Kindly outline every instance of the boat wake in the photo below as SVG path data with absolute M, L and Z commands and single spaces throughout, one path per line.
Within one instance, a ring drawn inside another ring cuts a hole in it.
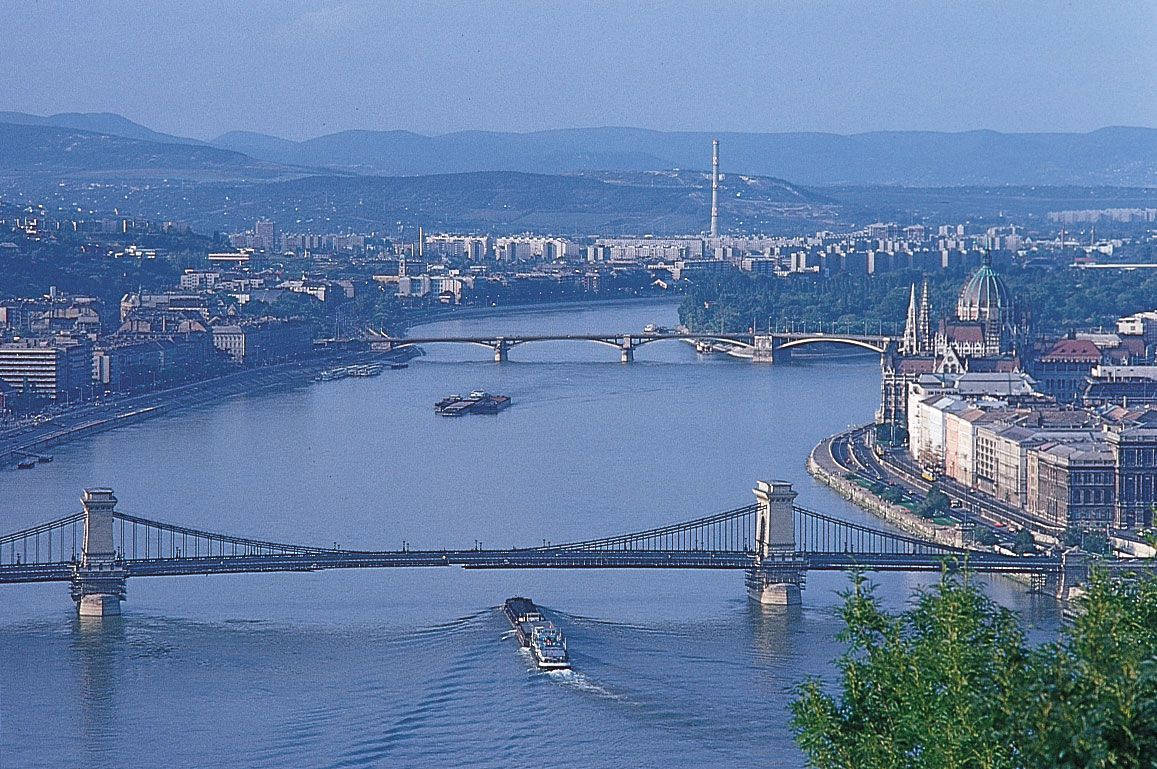
M 599 684 L 583 673 L 571 669 L 557 670 L 541 671 L 542 675 L 549 676 L 552 682 L 571 687 L 579 691 L 612 700 L 625 701 L 627 697 L 616 693 Z

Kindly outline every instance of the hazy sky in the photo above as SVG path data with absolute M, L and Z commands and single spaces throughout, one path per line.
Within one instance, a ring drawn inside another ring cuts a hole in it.
M 464 129 L 519 130 L 575 126 L 626 125 L 665 129 L 852 132 L 876 129 L 1086 130 L 1107 125 L 1157 125 L 1157 0 L 998 0 L 859 2 L 855 0 L 767 0 L 748 2 L 471 2 L 352 0 L 0 0 L 0 108 L 43 114 L 62 111 L 113 111 L 163 131 L 204 138 L 237 128 L 302 138 L 348 128 L 405 129 L 433 134 Z

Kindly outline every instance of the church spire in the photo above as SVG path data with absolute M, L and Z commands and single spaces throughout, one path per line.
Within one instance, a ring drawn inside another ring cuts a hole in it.
M 913 282 L 910 292 L 910 299 L 908 308 L 904 333 L 899 352 L 905 355 L 914 355 L 919 353 L 918 329 L 916 295 L 916 288 Z
M 917 346 L 920 354 L 928 354 L 932 352 L 931 312 L 930 296 L 928 279 L 925 275 L 923 281 L 917 333 Z

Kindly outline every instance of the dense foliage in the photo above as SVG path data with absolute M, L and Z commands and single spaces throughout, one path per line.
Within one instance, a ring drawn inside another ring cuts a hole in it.
M 842 609 L 848 651 L 838 660 L 839 692 L 829 693 L 818 679 L 803 684 L 792 707 L 796 738 L 812 765 L 824 769 L 855 767 L 862 769 L 1053 769 L 1057 767 L 1151 768 L 1157 752 L 1157 578 L 1121 583 L 1094 576 L 1076 621 L 1063 629 L 1058 641 L 1033 648 L 1027 642 L 1014 614 L 992 603 L 973 582 L 944 578 L 935 588 L 919 594 L 914 607 L 897 615 L 884 610 L 863 577 L 856 575 Z
M 850 323 L 854 326 L 903 325 L 912 282 L 919 283 L 924 277 L 916 271 L 903 270 L 867 276 L 836 274 L 826 278 L 817 275 L 749 276 L 734 271 L 696 279 L 688 290 L 680 308 L 681 321 L 694 329 L 732 332 L 789 322 L 820 323 Z M 1059 334 L 1069 330 L 1112 326 L 1119 316 L 1157 307 L 1157 270 L 1133 271 L 1024 268 L 1002 264 L 998 268 L 1013 295 L 1027 308 L 1038 331 Z M 957 297 L 969 271 L 954 269 L 928 275 L 935 318 L 954 312 Z

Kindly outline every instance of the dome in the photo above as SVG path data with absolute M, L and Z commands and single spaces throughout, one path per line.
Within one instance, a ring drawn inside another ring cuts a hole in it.
M 993 320 L 999 323 L 1011 308 L 1010 294 L 1003 280 L 992 267 L 990 258 L 986 253 L 982 265 L 968 280 L 961 291 L 957 305 L 957 316 L 960 321 L 986 321 Z

